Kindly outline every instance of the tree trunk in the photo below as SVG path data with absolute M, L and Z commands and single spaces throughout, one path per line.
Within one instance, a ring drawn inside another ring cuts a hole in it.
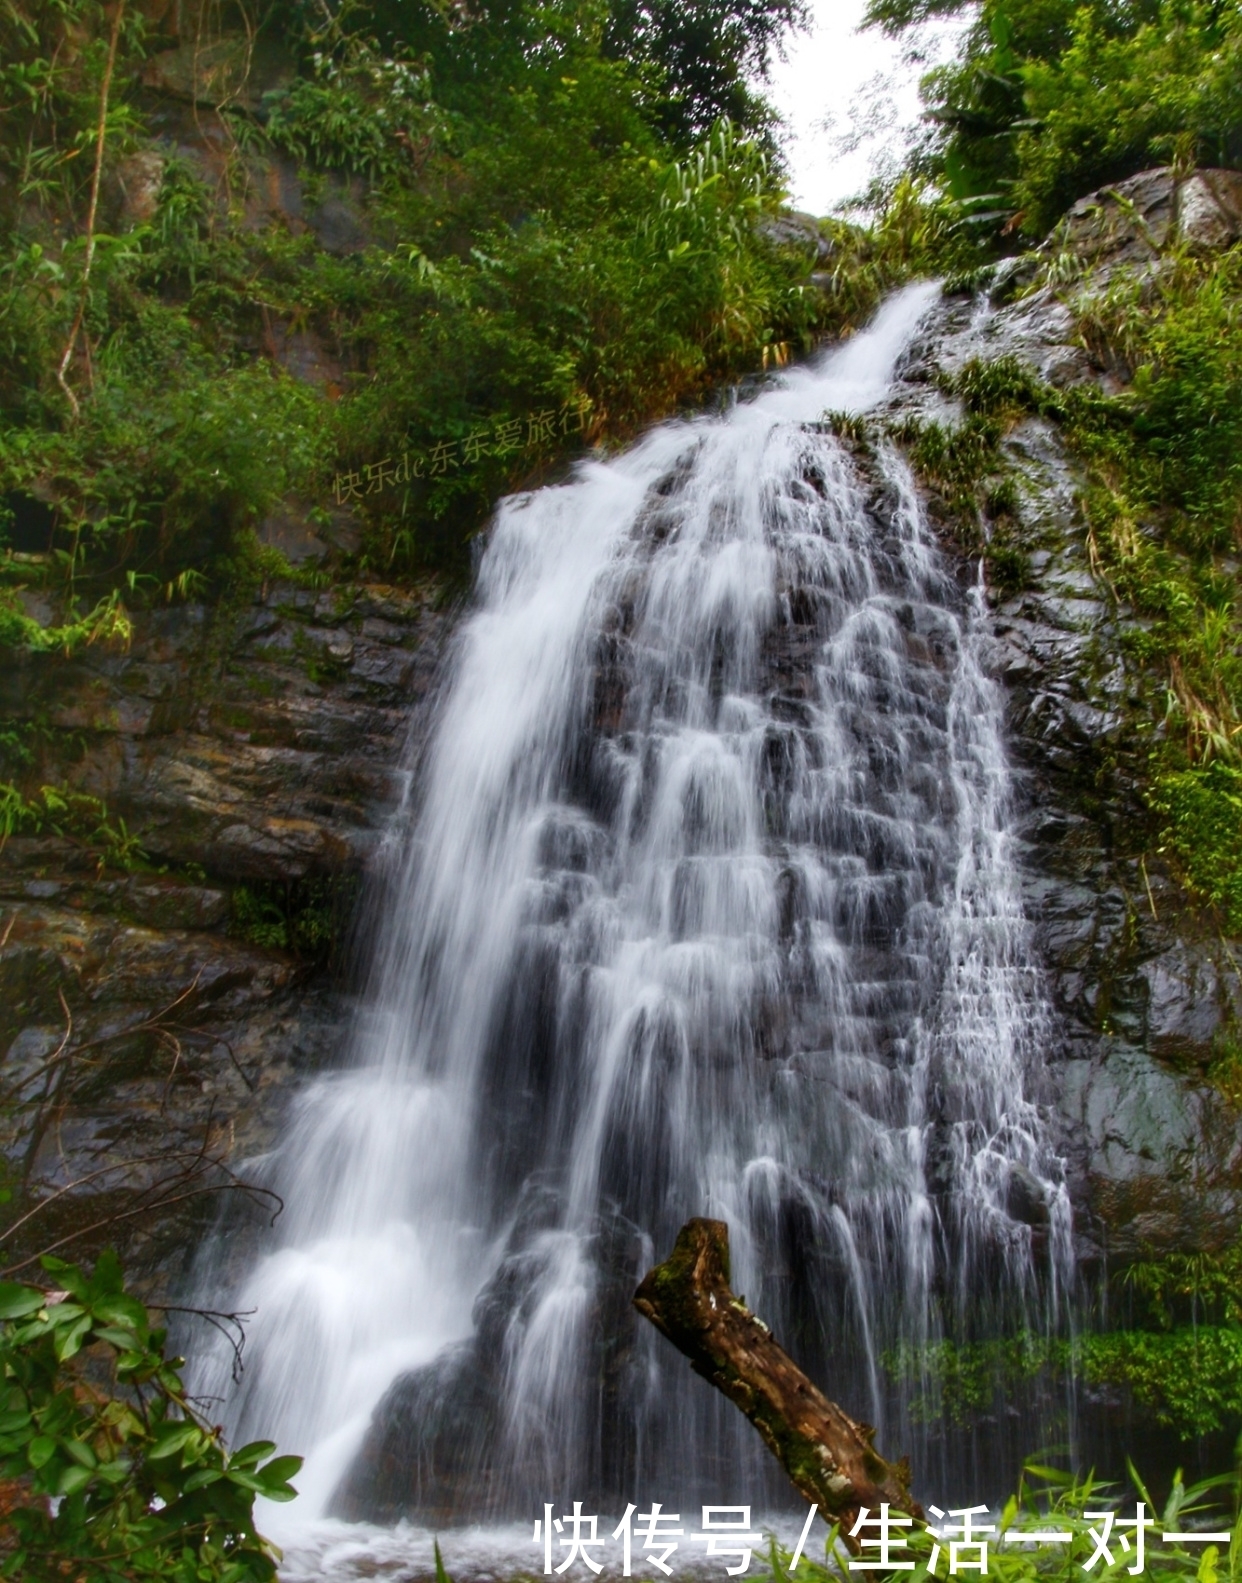
M 876 1510 L 884 1503 L 921 1520 L 924 1512 L 911 1495 L 909 1462 L 888 1463 L 872 1446 L 873 1428 L 854 1421 L 811 1382 L 773 1338 L 767 1326 L 731 1293 L 727 1226 L 721 1221 L 695 1218 L 682 1227 L 670 1258 L 647 1273 L 633 1298 L 636 1308 L 688 1357 L 693 1368 L 728 1397 L 751 1420 L 800 1493 L 830 1519 L 840 1521 L 843 1540 L 857 1553 L 858 1542 L 847 1537 L 862 1507 Z

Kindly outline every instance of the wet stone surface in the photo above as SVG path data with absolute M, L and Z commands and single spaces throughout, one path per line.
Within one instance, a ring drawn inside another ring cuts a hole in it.
M 40 1189 L 71 1189 L 32 1224 L 40 1246 L 79 1228 L 123 1216 L 100 1231 L 159 1287 L 182 1267 L 231 1172 L 270 1146 L 298 1076 L 339 1058 L 350 1024 L 344 939 L 360 882 L 379 862 L 383 834 L 408 787 L 398 767 L 432 689 L 451 620 L 433 594 L 375 585 L 322 592 L 281 584 L 227 610 L 184 605 L 138 615 L 129 649 L 28 657 L 0 675 L 0 712 L 39 755 L 33 780 L 79 800 L 76 823 L 10 837 L 0 854 L 0 1073 L 9 1113 L 2 1144 L 9 1171 Z M 297 939 L 297 909 L 318 906 L 343 938 L 330 952 L 309 953 Z
M 1175 1249 L 1220 1249 L 1242 1230 L 1242 1125 L 1234 1108 L 1206 1080 L 1207 1069 L 1237 1040 L 1242 1021 L 1242 987 L 1236 943 L 1220 939 L 1215 921 L 1196 912 L 1164 865 L 1142 792 L 1146 759 L 1159 723 L 1148 713 L 1149 682 L 1127 657 L 1125 637 L 1143 624 L 1095 577 L 1077 495 L 1081 481 L 1048 422 L 1029 417 L 1008 434 L 1004 451 L 1020 487 L 1020 537 L 1029 572 L 1021 594 L 991 600 L 990 670 L 1007 688 L 1006 717 L 1018 799 L 1024 894 L 1059 1023 L 1050 1059 L 1060 1094 L 1057 1116 L 1074 1205 L 1078 1251 L 1086 1272 Z M 1176 190 L 1167 172 L 1149 172 L 1076 205 L 1054 245 L 1074 249 L 1105 278 L 1118 266 L 1150 265 L 1156 243 L 1175 225 L 1194 247 L 1220 246 L 1238 237 L 1242 189 L 1233 173 L 1207 172 Z M 1091 381 L 1112 389 L 1115 376 L 1072 343 L 1067 311 L 1044 290 L 1006 305 L 1003 281 L 998 303 L 945 303 L 915 351 L 915 372 L 959 368 L 971 358 L 1013 354 L 1052 383 Z M 919 377 L 897 396 L 896 409 L 954 421 L 955 408 Z

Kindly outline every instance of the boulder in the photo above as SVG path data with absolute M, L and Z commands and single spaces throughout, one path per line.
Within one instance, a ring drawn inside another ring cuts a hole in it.
M 776 214 L 764 217 L 757 225 L 759 235 L 775 246 L 796 248 L 808 255 L 815 264 L 821 264 L 832 256 L 833 245 L 822 233 L 819 223 L 814 216 L 800 211 L 782 210 Z
M 150 57 L 143 67 L 142 85 L 159 94 L 209 106 L 233 105 L 259 115 L 266 94 L 286 88 L 295 78 L 296 66 L 291 56 L 279 44 L 238 33 L 207 41 L 192 39 Z
M 1084 197 L 1073 206 L 1047 246 L 1068 248 L 1090 263 L 1142 263 L 1150 260 L 1178 240 L 1196 249 L 1218 250 L 1231 245 L 1242 236 L 1242 171 L 1198 170 L 1180 178 L 1168 167 L 1146 171 Z

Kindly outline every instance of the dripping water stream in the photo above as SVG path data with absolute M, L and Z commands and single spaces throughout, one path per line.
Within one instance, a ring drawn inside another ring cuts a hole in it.
M 907 1411 L 925 1343 L 1056 1324 L 1068 1265 L 1069 1204 L 1040 1119 L 1038 1074 L 1052 1033 L 1018 892 L 999 692 L 979 663 L 985 623 L 981 591 L 961 588 L 935 544 L 903 459 L 882 447 L 864 470 L 818 420 L 826 409 L 862 412 L 881 404 L 935 289 L 920 285 L 891 299 L 868 332 L 722 415 L 663 424 L 619 458 L 583 463 L 570 482 L 501 503 L 420 774 L 419 812 L 380 928 L 370 1001 L 349 1067 L 308 1086 L 264 1171 L 288 1207 L 233 1303 L 254 1311 L 242 1384 L 230 1386 L 224 1357 L 205 1359 L 199 1389 L 229 1396 L 230 1431 L 308 1453 L 296 1515 L 456 1521 L 525 1517 L 548 1501 L 783 1500 L 756 1436 L 628 1307 L 634 1284 L 691 1214 L 719 1215 L 731 1225 L 735 1286 L 825 1387 L 927 1471 L 952 1475 Z

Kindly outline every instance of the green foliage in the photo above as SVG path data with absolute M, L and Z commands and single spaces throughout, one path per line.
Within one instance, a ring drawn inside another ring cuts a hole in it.
M 1027 1462 L 1015 1493 L 1006 1500 L 998 1518 L 979 1520 L 994 1523 L 997 1532 L 987 1534 L 987 1575 L 1006 1583 L 1067 1583 L 1080 1579 L 1089 1563 L 1097 1577 L 1121 1579 L 1133 1564 L 1133 1549 L 1122 1550 L 1114 1530 L 1111 1561 L 1101 1561 L 1097 1549 L 1101 1511 L 1119 1507 L 1123 1491 L 1090 1475 L 1082 1479 L 1042 1462 Z M 1238 1564 L 1234 1554 L 1242 1537 L 1242 1520 L 1234 1521 L 1226 1559 L 1218 1545 L 1187 1544 L 1164 1536 L 1207 1526 L 1222 1527 L 1222 1507 L 1233 1509 L 1238 1477 L 1230 1473 L 1187 1486 L 1179 1470 L 1163 1507 L 1157 1505 L 1132 1464 L 1129 1478 L 1155 1524 L 1146 1533 L 1144 1575 L 1162 1579 L 1214 1583 L 1223 1577 L 1235 1583 Z M 946 1571 L 944 1544 L 938 1543 L 929 1526 L 917 1521 L 893 1534 L 906 1545 L 893 1551 L 894 1570 L 867 1565 L 877 1578 L 921 1583 Z M 805 1575 L 809 1583 L 848 1583 L 863 1562 L 850 1559 L 837 1526 L 833 1527 L 825 1544 L 823 1562 L 805 1554 L 796 1573 L 790 1570 L 791 1557 L 773 1541 L 768 1558 L 772 1582 Z M 1051 1530 L 1069 1535 L 1068 1541 L 1052 1544 L 1034 1538 Z M 868 1563 L 879 1560 L 874 1548 L 863 1553 Z M 862 1533 L 874 1545 L 875 1529 Z
M 278 1553 L 254 1528 L 255 1495 L 278 1501 L 291 1499 L 300 1457 L 273 1455 L 274 1445 L 260 1441 L 230 1453 L 187 1398 L 176 1359 L 165 1356 L 165 1332 L 153 1326 L 143 1305 L 125 1291 L 116 1256 L 104 1253 L 90 1272 L 47 1256 L 41 1262 L 60 1290 L 52 1291 L 0 1281 L 0 1359 L 4 1396 L 0 1422 L 0 1476 L 10 1481 L 12 1505 L 0 1520 L 0 1576 L 30 1583 L 72 1577 L 79 1583 L 135 1583 L 156 1579 L 177 1583 L 272 1583 Z
M 885 1358 L 886 1369 L 909 1389 L 909 1410 L 914 1418 L 933 1423 L 942 1417 L 966 1425 L 981 1414 L 997 1411 L 1024 1388 L 1072 1375 L 1082 1387 L 1121 1393 L 1135 1409 L 1185 1440 L 1217 1430 L 1242 1428 L 1242 1326 L 1194 1324 L 1158 1330 L 1128 1329 L 1085 1333 L 1072 1340 L 1028 1334 L 998 1340 L 958 1344 L 944 1341 L 916 1351 L 912 1349 Z M 1164 1270 L 1160 1277 L 1167 1285 L 1177 1278 Z
M 1102 185 L 1178 155 L 1217 164 L 1234 164 L 1242 154 L 1242 13 L 1208 0 L 985 0 L 968 32 L 957 62 L 930 74 L 923 89 L 937 133 L 919 161 L 955 200 L 974 204 L 980 220 L 995 233 L 1042 235 L 1075 199 Z M 892 33 L 932 15 L 964 10 L 955 0 L 873 0 L 868 17 Z
M 987 557 L 991 584 L 1005 593 L 1021 587 L 1027 571 L 1019 533 L 1020 499 L 1004 453 L 1004 435 L 1025 416 L 1037 415 L 1056 424 L 1086 473 L 1082 497 L 1092 567 L 1117 601 L 1136 617 L 1125 642 L 1148 695 L 1150 718 L 1138 726 L 1151 744 L 1146 762 L 1136 765 L 1154 817 L 1145 837 L 1196 898 L 1213 906 L 1224 929 L 1242 930 L 1242 632 L 1239 628 L 1235 555 L 1242 515 L 1242 342 L 1238 321 L 1242 292 L 1242 249 L 1200 257 L 1173 245 L 1155 270 L 1115 270 L 1103 288 L 1090 273 L 1064 279 L 1055 256 L 1044 258 L 1035 284 L 1059 291 L 1075 317 L 1081 341 L 1114 377 L 1115 394 L 1088 383 L 1059 391 L 1043 385 L 1014 357 L 972 362 L 939 384 L 962 405 L 956 423 L 906 422 L 897 432 L 923 477 L 942 498 L 951 525 L 970 551 Z
M 713 0 L 666 15 L 646 9 L 631 51 L 620 49 L 619 10 L 575 4 L 482 8 L 466 28 L 373 5 L 306 33 L 302 69 L 287 88 L 269 94 L 257 121 L 233 104 L 222 112 L 237 141 L 217 179 L 196 153 L 166 159 L 154 214 L 115 235 L 96 225 L 87 275 L 83 181 L 64 179 L 17 209 L 0 257 L 0 491 L 32 492 L 51 507 L 52 557 L 38 575 L 105 598 L 127 581 L 151 592 L 195 573 L 218 585 L 251 560 L 245 537 L 273 508 L 325 509 L 334 477 L 439 447 L 452 463 L 359 502 L 365 564 L 456 567 L 498 493 L 555 464 L 583 440 L 560 431 L 535 449 L 476 444 L 478 434 L 507 424 L 544 431 L 539 415 L 568 405 L 591 412 L 589 440 L 621 439 L 722 379 L 805 348 L 827 321 L 819 294 L 806 289 L 807 257 L 764 241 L 759 221 L 779 204 L 780 184 L 764 144 L 722 120 L 691 146 L 668 132 L 672 105 L 696 127 L 707 104 L 729 97 L 799 10 L 792 1 Z M 14 71 L 40 81 L 32 114 L 0 119 L 0 164 L 25 161 L 21 139 L 47 137 L 51 170 L 91 164 L 103 108 L 105 188 L 141 135 L 132 85 L 145 46 L 139 30 L 125 30 L 106 108 L 100 66 L 106 15 L 92 0 L 63 0 L 64 8 L 7 17 Z M 298 160 L 307 213 L 346 202 L 365 243 L 343 258 L 276 222 L 257 228 L 244 195 L 268 184 L 275 154 Z M 308 379 L 285 371 L 280 346 L 308 335 L 331 370 Z M 89 40 L 90 72 L 43 65 L 69 33 Z M 0 643 L 49 646 L 1 597 Z M 677 57 L 674 33 L 716 27 L 711 61 Z M 0 589 L 35 574 L 10 559 Z M 661 74 L 676 56 L 689 75 L 682 85 Z
M 603 42 L 613 57 L 629 57 L 651 67 L 667 96 L 659 121 L 675 135 L 687 140 L 704 132 L 723 116 L 752 131 L 763 131 L 771 116 L 749 83 L 765 75 L 771 58 L 790 29 L 804 25 L 808 14 L 804 0 L 612 0 Z
M 1139 1295 L 1145 1301 L 1151 1320 L 1168 1330 L 1180 1319 L 1242 1328 L 1242 1247 L 1234 1245 L 1221 1250 L 1170 1254 L 1130 1265 L 1121 1276 L 1122 1287 Z
M 1083 442 L 1093 441 L 1093 457 L 1120 467 L 1129 497 L 1137 507 L 1168 507 L 1177 513 L 1178 542 L 1189 550 L 1220 550 L 1231 543 L 1242 482 L 1242 412 L 1242 348 L 1238 331 L 1242 302 L 1242 254 L 1235 250 L 1205 258 L 1174 249 L 1156 276 L 1119 271 L 1103 293 L 1087 288 L 1070 297 L 1084 341 L 1113 364 L 1131 383 L 1110 414 L 1104 406 L 1083 414 L 1078 426 Z
M 754 89 L 789 30 L 804 24 L 807 13 L 803 0 L 570 0 L 526 4 L 519 0 L 484 0 L 472 6 L 464 26 L 462 14 L 443 7 L 412 8 L 398 0 L 367 0 L 354 9 L 355 25 L 374 33 L 388 49 L 409 49 L 431 61 L 444 103 L 454 111 L 475 106 L 482 85 L 496 85 L 502 91 L 522 79 L 531 59 L 555 60 L 576 41 L 588 40 L 604 60 L 629 62 L 642 85 L 645 111 L 665 136 L 684 149 L 706 133 L 718 119 L 728 118 L 752 133 L 766 130 L 772 114 Z
M 1017 177 L 1012 194 L 1029 233 L 1046 229 L 1076 197 L 1096 186 L 1170 157 L 1180 146 L 1210 163 L 1231 162 L 1242 150 L 1242 18 L 1237 9 L 1210 1 L 1163 0 L 1161 5 L 1085 6 L 1070 12 L 1065 46 L 1052 58 L 1029 58 L 1022 67 L 1025 118 L 1035 124 L 1019 129 L 1015 150 Z
M 59 541 L 67 545 L 71 571 L 115 576 L 123 569 L 170 578 L 225 550 L 238 531 L 259 520 L 281 497 L 298 488 L 310 490 L 327 472 L 319 466 L 325 443 L 320 397 L 263 362 L 231 367 L 195 352 L 189 328 L 171 312 L 152 309 L 147 322 L 121 327 L 107 347 L 110 379 L 84 407 L 81 421 L 66 430 L 33 425 L 12 436 L 0 432 L 0 474 L 12 487 L 37 480 L 55 498 Z
M 1232 933 L 1242 933 L 1242 768 L 1219 759 L 1157 776 L 1151 798 L 1153 809 L 1165 820 L 1159 839 L 1177 861 L 1190 885 L 1199 895 L 1219 910 L 1224 926 Z
M 531 455 L 477 440 L 506 421 L 524 430 L 535 413 L 585 405 L 593 436 L 622 438 L 719 381 L 808 345 L 822 318 L 821 300 L 804 285 L 808 261 L 764 242 L 756 224 L 775 205 L 775 178 L 763 149 L 723 124 L 686 160 L 659 159 L 651 134 L 630 116 L 616 117 L 618 66 L 576 66 L 574 81 L 532 84 L 528 96 L 513 96 L 484 141 L 464 141 L 456 169 L 464 175 L 459 196 L 430 210 L 420 188 L 395 191 L 387 199 L 392 225 L 410 240 L 394 253 L 373 250 L 351 272 L 360 300 L 352 344 L 366 351 L 373 378 L 341 406 L 339 417 L 345 463 L 359 473 L 382 458 L 449 447 L 453 463 L 394 495 L 377 527 L 370 554 L 383 562 L 433 557 L 476 525 L 498 492 L 567 448 L 563 438 Z M 611 118 L 617 142 L 605 159 L 597 145 Z M 466 257 L 445 243 L 465 233 L 475 239 Z M 320 279 L 332 291 L 340 267 L 324 266 Z M 520 223 L 498 219 L 521 205 Z
M 106 804 L 98 798 L 63 787 L 44 785 L 28 799 L 14 783 L 0 782 L 0 849 L 12 835 L 51 833 L 74 842 L 94 856 L 101 873 L 107 866 L 127 871 L 143 866 L 145 855 L 137 837 L 130 834 L 123 818 L 110 823 Z
M 1068 293 L 1085 343 L 1130 382 L 1113 398 L 1082 391 L 1067 396 L 1066 436 L 1088 468 L 1089 485 L 1084 497 L 1098 570 L 1145 623 L 1134 650 L 1153 676 L 1153 713 L 1164 716 L 1163 738 L 1151 760 L 1149 801 L 1159 824 L 1158 847 L 1194 893 L 1217 908 L 1226 929 L 1242 929 L 1242 765 L 1242 657 L 1232 556 L 1242 512 L 1242 354 L 1237 331 L 1242 274 L 1242 255 L 1235 251 L 1200 259 L 1175 250 L 1147 280 L 1119 271 L 1103 294 L 1086 284 Z
M 46 627 L 26 614 L 19 601 L 20 586 L 10 589 L 0 588 L 0 647 L 41 652 L 59 650 L 68 655 L 80 647 L 99 642 L 126 645 L 131 637 L 132 624 L 118 589 L 104 595 L 86 615 L 55 626 Z
M 1242 1045 L 1235 1036 L 1218 1037 L 1215 1054 L 1206 1074 L 1208 1079 L 1235 1109 L 1242 1110 Z
M 106 67 L 108 30 L 106 8 L 97 0 L 14 0 L 0 9 L 0 192 L 0 227 L 6 228 L 27 204 L 48 209 L 80 198 L 88 184 L 100 103 L 99 91 Z M 137 127 L 134 107 L 122 96 L 108 105 L 106 139 L 115 150 L 131 148 Z M 123 16 L 122 50 L 126 59 L 140 60 L 144 51 L 142 16 L 133 8 Z
M 326 965 L 334 963 L 356 901 L 357 885 L 354 877 L 330 877 L 266 885 L 255 883 L 235 887 L 231 897 L 231 929 L 236 935 L 265 949 L 289 950 L 305 962 Z
M 890 431 L 907 449 L 922 478 L 936 491 L 954 534 L 970 553 L 982 556 L 987 566 L 990 585 L 1004 596 L 1024 588 L 1028 575 L 1028 557 L 1016 534 L 1020 503 L 1019 492 L 1001 446 L 1005 436 L 1020 419 L 1033 413 L 1052 415 L 1062 412 L 1061 396 L 1039 382 L 1017 358 L 1010 355 L 990 360 L 972 359 L 954 375 L 942 374 L 938 382 L 945 393 L 960 400 L 962 417 L 954 423 L 908 418 Z
M 840 216 L 820 222 L 833 251 L 828 283 L 834 326 L 854 329 L 871 313 L 885 292 L 908 279 L 948 271 L 967 273 L 980 265 L 979 246 L 961 206 L 924 177 L 906 172 L 888 187 L 877 187 L 867 196 L 872 218 L 865 226 Z
M 295 156 L 302 164 L 321 170 L 337 170 L 375 179 L 398 178 L 407 171 L 421 146 L 442 130 L 443 116 L 431 100 L 429 76 L 425 65 L 399 54 L 388 58 L 359 38 L 346 39 L 340 58 L 319 50 L 312 56 L 311 75 L 297 77 L 290 88 L 269 96 L 270 112 L 264 128 L 268 141 Z
M 1089 1385 L 1119 1387 L 1128 1392 L 1135 1405 L 1152 1413 L 1158 1423 L 1186 1438 L 1225 1428 L 1235 1431 L 1242 1422 L 1242 1329 L 1196 1326 L 1160 1333 L 1137 1330 L 1119 1331 L 1081 1338 L 1081 1375 Z
M 1065 1372 L 1070 1362 L 1069 1344 L 1061 1338 L 1050 1338 L 1027 1332 L 1002 1339 L 964 1343 L 945 1340 L 922 1347 L 903 1347 L 885 1355 L 881 1361 L 890 1378 L 900 1381 L 911 1417 L 917 1422 L 933 1423 L 942 1418 L 963 1425 L 992 1410 L 1000 1398 L 1012 1398 L 1025 1386 L 1052 1372 Z
M 274 899 L 259 893 L 251 887 L 242 885 L 234 891 L 231 898 L 232 921 L 235 932 L 242 938 L 265 949 L 286 949 L 289 943 L 289 933 L 284 911 Z

